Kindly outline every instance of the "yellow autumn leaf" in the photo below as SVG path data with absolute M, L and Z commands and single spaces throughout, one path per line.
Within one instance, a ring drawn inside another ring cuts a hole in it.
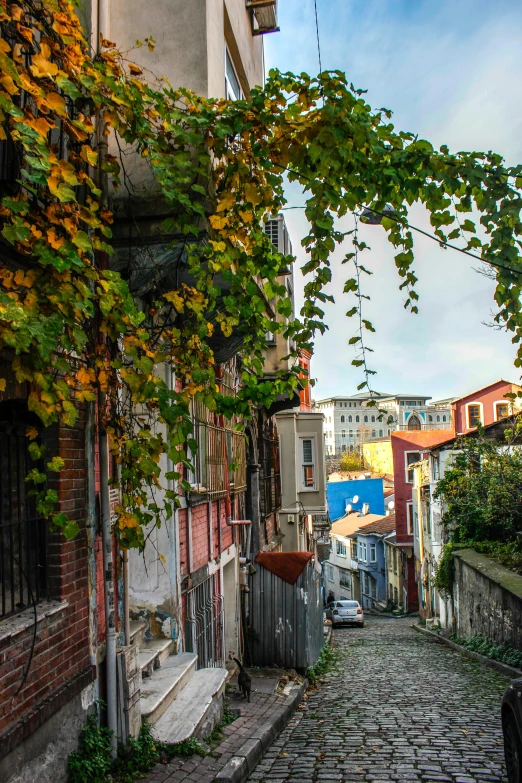
M 20 21 L 22 17 L 22 10 L 19 6 L 12 4 L 9 7 L 9 11 L 11 15 L 12 18 L 17 21 Z
M 6 380 L 4 379 L 0 379 L 0 392 L 4 392 L 6 388 Z
M 260 203 L 261 199 L 261 195 L 257 187 L 254 184 L 250 183 L 246 184 L 244 190 L 246 199 L 254 205 Z
M 51 110 L 58 114 L 60 116 L 66 116 L 67 113 L 65 100 L 62 96 L 55 92 L 50 92 L 45 97 L 45 101 Z
M 213 229 L 219 230 L 223 228 L 228 224 L 229 220 L 227 217 L 221 217 L 217 215 L 213 215 L 208 219 Z
M 12 78 L 9 74 L 3 74 L 1 78 L 0 77 L 0 82 L 8 93 L 11 95 L 13 95 L 19 92 L 19 89 Z
M 64 239 L 57 236 L 54 229 L 48 229 L 47 232 L 47 238 L 49 243 L 54 249 L 58 249 L 64 245 Z
M 36 276 L 36 270 L 31 270 L 26 273 L 20 269 L 15 273 L 14 280 L 15 284 L 24 287 L 31 288 L 34 283 Z
M 83 145 L 81 149 L 80 157 L 86 162 L 88 162 L 91 166 L 96 167 L 98 160 L 98 153 L 92 149 L 89 145 Z
M 95 374 L 93 368 L 87 368 L 82 367 L 78 371 L 76 375 L 77 378 L 80 383 L 87 385 L 91 384 L 95 379 Z
M 235 198 L 233 194 L 229 193 L 220 199 L 217 208 L 217 212 L 221 212 L 229 209 L 234 206 L 235 202 Z
M 0 51 L 5 53 L 9 53 L 11 50 L 11 48 L 8 42 L 4 39 L 0 39 Z
M 0 126 L 0 140 L 6 140 L 7 137 L 4 129 L 3 126 Z
M 23 124 L 37 131 L 41 136 L 45 138 L 48 134 L 50 130 L 57 126 L 51 121 L 41 116 L 36 119 L 24 119 Z
M 45 58 L 41 52 L 40 54 L 33 55 L 30 69 L 33 75 L 37 78 L 56 76 L 58 72 L 58 66 Z M 45 45 L 42 45 L 41 49 L 44 50 Z

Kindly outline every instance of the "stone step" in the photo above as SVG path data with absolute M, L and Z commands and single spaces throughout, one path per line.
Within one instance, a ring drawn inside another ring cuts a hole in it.
M 146 622 L 142 620 L 137 621 L 131 620 L 130 623 L 130 644 L 138 644 L 139 647 L 143 642 L 144 638 L 144 634 L 146 630 L 147 626 Z
M 155 670 L 150 677 L 145 678 L 142 682 L 140 704 L 141 715 L 153 723 L 163 714 L 176 696 L 184 687 L 193 675 L 197 660 L 197 653 L 182 653 L 167 658 L 159 669 Z
M 139 648 L 138 660 L 140 669 L 143 677 L 147 677 L 151 676 L 154 670 L 160 668 L 162 662 L 171 654 L 174 649 L 174 642 L 170 639 L 158 639 L 147 640 L 140 643 Z
M 154 733 L 159 741 L 172 745 L 176 744 L 193 736 L 205 737 L 209 735 L 214 727 L 220 720 L 222 712 L 222 701 L 228 674 L 226 668 L 204 668 L 195 672 L 188 682 L 155 724 Z

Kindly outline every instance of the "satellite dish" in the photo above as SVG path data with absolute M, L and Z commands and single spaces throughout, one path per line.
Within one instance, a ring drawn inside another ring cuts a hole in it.
M 388 504 L 388 508 L 389 510 L 393 510 L 395 506 L 395 505 L 394 501 L 390 501 Z
M 352 510 L 352 506 L 351 504 L 347 504 L 345 508 L 345 513 L 350 513 Z
M 355 495 L 352 500 L 353 500 L 353 503 L 358 503 L 359 501 L 359 496 Z
M 361 474 L 358 478 L 358 480 L 365 480 L 366 477 L 365 474 Z

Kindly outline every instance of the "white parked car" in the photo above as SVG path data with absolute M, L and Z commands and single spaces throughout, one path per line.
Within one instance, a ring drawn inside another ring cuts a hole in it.
M 358 601 L 350 600 L 340 600 L 329 603 L 326 609 L 326 617 L 331 620 L 332 626 L 336 626 L 352 624 L 364 627 L 364 613 Z

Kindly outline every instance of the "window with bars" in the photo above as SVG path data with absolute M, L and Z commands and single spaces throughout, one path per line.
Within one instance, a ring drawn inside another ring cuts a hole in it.
M 279 250 L 279 220 L 268 220 L 265 224 L 265 232 L 270 239 L 275 248 Z
M 193 470 L 189 474 L 188 479 L 195 493 L 206 496 L 209 500 L 225 496 L 229 488 L 231 495 L 245 490 L 247 484 L 246 473 L 246 435 L 242 432 L 234 430 L 237 424 L 237 418 L 228 419 L 218 416 L 210 411 L 202 402 L 194 400 L 192 405 L 193 427 L 193 436 L 198 448 L 192 455 Z M 224 395 L 236 395 L 238 382 L 234 363 L 230 362 L 222 367 L 221 390 Z
M 315 470 L 314 447 L 314 438 L 301 438 L 302 464 L 302 488 L 307 489 L 315 489 Z
M 47 525 L 45 520 L 37 515 L 34 497 L 28 496 L 28 487 L 25 480 L 29 470 L 38 465 L 30 457 L 28 451 L 27 427 L 36 425 L 35 417 L 29 414 L 25 402 L 11 402 L 0 403 L 0 618 L 20 612 L 32 604 L 47 599 Z

